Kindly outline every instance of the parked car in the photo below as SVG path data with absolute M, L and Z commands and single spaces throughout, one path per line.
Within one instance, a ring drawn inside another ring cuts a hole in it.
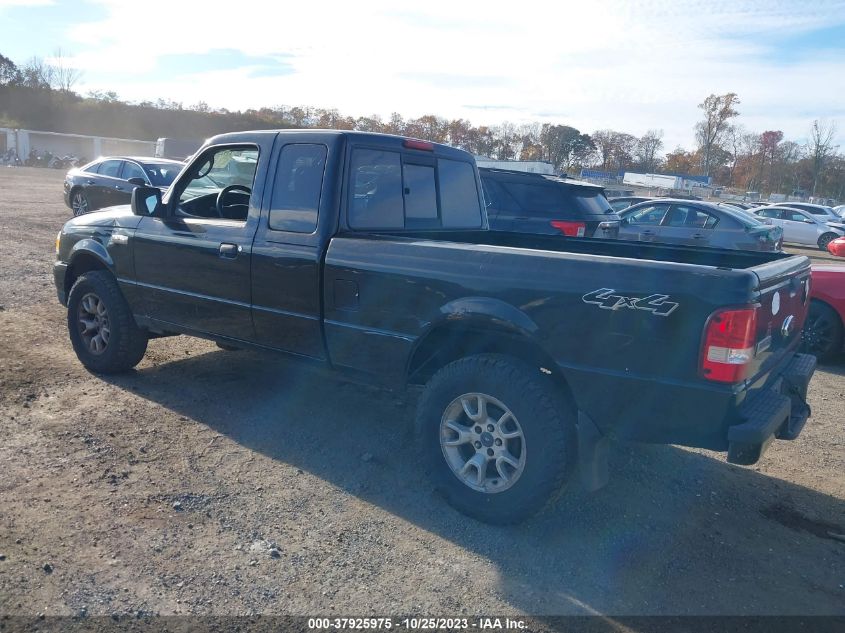
M 733 208 L 741 210 L 749 210 L 761 205 L 747 202 L 735 201 L 723 201 L 715 204 L 720 207 Z
M 783 231 L 778 227 L 764 224 L 756 219 L 750 218 L 742 211 L 719 206 L 708 202 L 661 198 L 639 203 L 621 212 L 620 238 L 641 241 L 763 251 L 780 251 L 783 240 Z
M 617 197 L 609 198 L 608 201 L 612 207 L 617 213 L 637 203 L 647 201 L 652 199 L 651 197 L 639 196 L 621 196 Z
M 490 230 L 581 237 L 616 238 L 619 228 L 619 218 L 605 198 L 602 187 L 586 182 L 562 177 L 494 168 L 479 168 L 486 203 Z
M 782 227 L 784 242 L 801 245 L 816 246 L 825 251 L 829 243 L 839 237 L 845 236 L 845 225 L 842 220 L 833 219 L 826 215 L 814 214 L 802 209 L 773 205 L 755 209 L 754 213 L 762 218 L 768 219 L 772 224 Z
M 543 507 L 576 472 L 590 490 L 606 483 L 609 437 L 727 450 L 730 463 L 754 464 L 773 438 L 796 439 L 810 413 L 804 398 L 817 359 L 797 352 L 809 300 L 810 259 L 783 253 L 745 252 L 489 231 L 479 176 L 472 155 L 452 147 L 387 135 L 344 131 L 270 130 L 224 134 L 208 140 L 164 194 L 157 187 L 137 187 L 130 204 L 77 217 L 66 222 L 57 238 L 54 277 L 59 301 L 66 306 L 69 339 L 81 363 L 95 373 L 125 372 L 142 360 L 150 337 L 184 334 L 207 338 L 224 345 L 285 353 L 357 379 L 397 389 L 422 386 L 416 419 L 419 454 L 447 499 L 463 512 L 489 522 L 510 524 Z M 234 159 L 241 181 L 225 186 L 207 187 Z
M 833 208 L 829 206 L 809 203 L 797 202 L 782 202 L 765 206 L 773 207 L 790 208 L 799 209 L 815 216 L 825 217 L 836 221 L 842 218 L 835 212 Z
M 831 241 L 828 245 L 828 252 L 835 256 L 841 257 L 845 257 L 845 237 L 841 237 Z
M 129 203 L 132 191 L 137 185 L 154 186 L 166 191 L 184 165 L 181 161 L 146 157 L 104 157 L 67 172 L 64 183 L 64 200 L 75 216 L 106 207 Z
M 845 266 L 829 265 L 813 265 L 812 272 L 809 313 L 802 332 L 802 348 L 805 352 L 815 355 L 820 361 L 827 362 L 831 361 L 843 351 L 843 344 L 845 316 Z

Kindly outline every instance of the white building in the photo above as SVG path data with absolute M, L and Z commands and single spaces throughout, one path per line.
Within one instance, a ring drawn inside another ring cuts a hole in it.
M 476 161 L 478 168 L 493 168 L 510 170 L 531 173 L 552 175 L 556 173 L 552 164 L 546 161 L 521 161 L 497 160 L 482 156 L 475 156 Z

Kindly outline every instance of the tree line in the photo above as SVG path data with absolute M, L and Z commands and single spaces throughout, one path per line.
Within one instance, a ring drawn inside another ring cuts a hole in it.
M 466 119 L 448 119 L 431 114 L 408 119 L 395 112 L 385 119 L 378 115 L 352 117 L 331 109 L 303 106 L 279 106 L 237 111 L 211 107 L 205 101 L 190 105 L 163 99 L 126 102 L 113 92 L 95 91 L 83 96 L 74 91 L 81 74 L 63 62 L 60 50 L 49 64 L 35 57 L 20 66 L 0 54 L 0 126 L 152 140 L 159 137 L 202 138 L 225 132 L 273 128 L 330 128 L 390 133 L 450 144 L 478 155 L 504 160 L 538 160 L 550 162 L 560 171 L 575 173 L 584 167 L 610 172 L 630 171 L 661 172 L 711 176 L 714 185 L 766 193 L 802 190 L 816 196 L 845 197 L 845 159 L 834 144 L 835 124 L 820 119 L 813 122 L 804 143 L 785 139 L 782 131 L 751 132 L 738 123 L 740 99 L 735 93 L 708 96 L 700 105 L 701 118 L 695 125 L 696 148 L 690 150 L 678 147 L 664 155 L 663 130 L 651 129 L 641 136 L 605 128 L 586 133 L 566 124 L 535 123 L 476 126 Z

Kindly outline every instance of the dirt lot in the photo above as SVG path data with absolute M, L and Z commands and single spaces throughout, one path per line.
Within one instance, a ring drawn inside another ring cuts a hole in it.
M 3 168 L 0 172 L 0 410 L 4 437 L 0 452 L 0 614 L 338 614 L 845 614 L 845 363 L 820 369 L 810 388 L 814 416 L 797 442 L 777 442 L 755 468 L 728 466 L 721 454 L 670 447 L 627 445 L 614 448 L 611 485 L 592 495 L 572 491 L 548 512 L 516 528 L 494 528 L 466 519 L 445 505 L 424 478 L 410 434 L 413 399 L 346 384 L 286 361 L 249 352 L 225 352 L 206 342 L 184 338 L 156 339 L 136 371 L 116 379 L 92 376 L 79 365 L 66 338 L 63 310 L 55 299 L 51 271 L 55 234 L 69 214 L 60 199 L 62 173 L 50 170 Z

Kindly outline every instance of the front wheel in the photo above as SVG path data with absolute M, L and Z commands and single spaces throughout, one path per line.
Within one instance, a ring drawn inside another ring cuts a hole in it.
M 67 319 L 70 339 L 77 356 L 85 367 L 95 372 L 105 374 L 122 372 L 133 368 L 143 358 L 148 342 L 148 335 L 137 327 L 130 309 L 121 292 L 114 277 L 107 271 L 97 270 L 85 273 L 78 278 L 69 293 Z
M 843 323 L 836 311 L 829 305 L 817 300 L 812 300 L 810 306 L 808 314 L 802 333 L 802 345 L 803 351 L 815 355 L 819 361 L 825 362 L 831 360 L 843 349 Z
M 548 378 L 519 360 L 497 355 L 480 355 L 457 360 L 438 371 L 426 386 L 417 411 L 418 440 L 437 488 L 456 509 L 481 521 L 497 524 L 516 523 L 539 511 L 556 495 L 571 474 L 576 457 L 575 413 L 562 403 Z

